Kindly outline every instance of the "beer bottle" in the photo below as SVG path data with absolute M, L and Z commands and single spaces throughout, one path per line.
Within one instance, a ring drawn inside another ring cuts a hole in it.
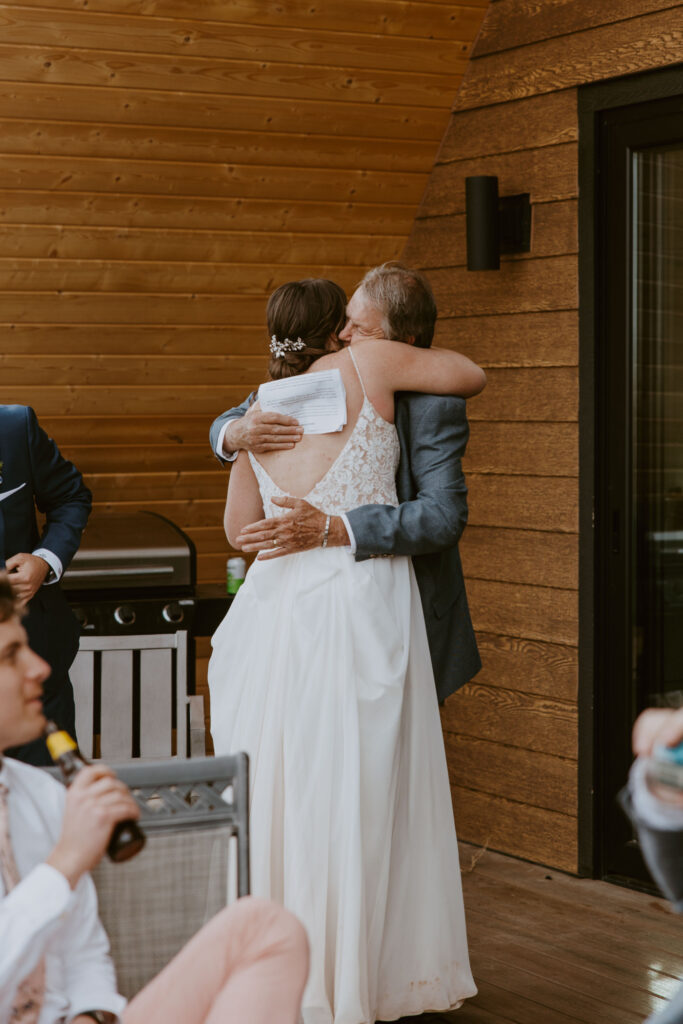
M 48 721 L 44 733 L 48 750 L 54 762 L 59 765 L 66 785 L 70 785 L 78 773 L 89 763 L 82 755 L 73 739 L 66 731 L 60 730 L 54 722 Z M 145 835 L 133 819 L 120 822 L 115 825 L 107 848 L 107 853 L 111 860 L 118 863 L 128 860 L 137 854 L 145 844 Z

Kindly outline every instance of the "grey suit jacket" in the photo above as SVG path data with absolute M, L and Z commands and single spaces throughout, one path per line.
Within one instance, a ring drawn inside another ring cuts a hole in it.
M 457 545 L 467 520 L 467 492 L 461 462 L 469 435 L 465 401 L 457 397 L 404 393 L 396 399 L 396 425 L 402 452 L 396 479 L 400 506 L 369 505 L 350 511 L 347 516 L 357 545 L 356 560 L 384 554 L 408 555 L 412 557 L 422 601 L 438 697 L 442 701 L 479 671 L 481 665 L 469 611 L 459 553 Z M 221 428 L 229 420 L 244 415 L 249 405 L 249 399 L 242 405 L 223 414 L 213 422 L 210 433 L 211 447 L 215 453 Z

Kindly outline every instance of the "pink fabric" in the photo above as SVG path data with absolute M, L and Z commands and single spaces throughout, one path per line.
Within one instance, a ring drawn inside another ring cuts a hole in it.
M 215 916 L 180 952 L 155 979 L 132 1000 L 124 1014 L 124 1024 L 277 1024 L 298 1024 L 301 1000 L 308 972 L 308 945 L 304 929 L 294 916 L 280 906 L 266 901 L 245 897 Z
M 45 993 L 45 960 L 41 959 L 30 974 L 20 982 L 15 993 L 10 1020 L 11 1024 L 37 1024 Z M 19 883 L 20 879 L 12 848 L 9 826 L 9 818 L 7 801 L 8 791 L 7 787 L 0 783 L 0 873 L 7 893 Z

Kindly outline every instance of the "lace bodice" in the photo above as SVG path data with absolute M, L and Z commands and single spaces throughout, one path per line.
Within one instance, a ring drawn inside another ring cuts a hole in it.
M 317 484 L 304 496 L 307 501 L 327 514 L 337 515 L 366 504 L 398 504 L 395 480 L 400 451 L 398 437 L 395 426 L 382 418 L 367 397 L 360 374 L 358 374 L 363 390 L 363 402 L 355 425 L 339 455 Z M 272 479 L 255 457 L 249 452 L 249 457 L 258 482 L 266 518 L 282 515 L 282 509 L 271 504 L 272 497 L 280 497 L 286 494 Z M 358 370 L 351 348 L 349 350 L 354 366 Z

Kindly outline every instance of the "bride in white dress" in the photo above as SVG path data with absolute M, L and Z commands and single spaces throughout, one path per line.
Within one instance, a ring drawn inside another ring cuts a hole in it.
M 319 548 L 272 560 L 256 561 L 214 637 L 209 673 L 212 732 L 216 754 L 244 750 L 250 755 L 252 883 L 253 894 L 282 902 L 305 923 L 311 945 L 311 969 L 302 1007 L 303 1024 L 363 1024 L 456 1007 L 476 992 L 469 965 L 456 836 L 437 700 L 419 592 L 409 557 L 376 558 L 357 563 L 346 548 Z M 340 302 L 339 321 L 344 321 L 344 293 L 329 281 L 284 284 L 269 300 L 269 333 L 278 340 L 303 338 L 306 346 L 271 360 L 271 377 L 339 368 L 347 392 L 348 424 L 340 434 L 306 435 L 294 450 L 260 455 L 241 453 L 232 469 L 225 518 L 226 531 L 232 542 L 247 523 L 282 512 L 270 499 L 287 494 L 303 498 L 332 516 L 369 503 L 397 504 L 395 480 L 400 448 L 393 420 L 393 393 L 405 389 L 468 397 L 482 389 L 483 373 L 459 354 L 375 339 L 336 352 L 335 317 L 319 315 L 323 333 L 315 322 L 316 303 L 328 314 Z

